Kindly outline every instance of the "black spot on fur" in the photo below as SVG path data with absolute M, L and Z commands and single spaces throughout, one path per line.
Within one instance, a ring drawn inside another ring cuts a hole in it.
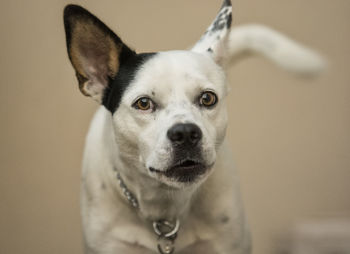
M 232 20 L 232 15 L 230 11 L 228 14 L 224 12 L 223 12 L 219 14 L 219 15 L 214 22 L 212 28 L 210 30 L 214 32 L 215 31 L 221 30 L 226 27 L 226 28 L 230 28 Z
M 224 0 L 222 7 L 222 8 L 225 7 L 233 5 L 231 4 L 231 0 Z
M 232 18 L 232 13 L 230 13 L 228 18 L 227 19 L 227 29 L 230 29 L 231 28 Z
M 129 85 L 134 79 L 137 72 L 146 61 L 157 53 L 144 53 L 140 54 L 121 56 L 121 59 L 125 60 L 120 67 L 118 72 L 115 78 L 110 80 L 107 88 L 104 93 L 102 104 L 113 114 L 118 108 L 120 104 L 121 99 L 126 89 Z
M 230 0 L 224 0 L 223 4 L 217 17 L 214 22 L 212 27 L 211 27 L 210 31 L 214 32 L 220 30 L 221 30 L 226 27 L 227 28 L 229 29 L 231 27 L 232 19 L 232 11 L 228 8 L 226 7 L 231 7 L 232 5 Z

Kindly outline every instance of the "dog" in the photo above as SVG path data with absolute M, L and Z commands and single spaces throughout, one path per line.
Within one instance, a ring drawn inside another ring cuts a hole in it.
M 248 25 L 231 29 L 232 17 L 232 6 L 229 0 L 224 1 L 219 13 L 200 40 L 189 50 L 146 53 L 137 53 L 126 45 L 117 35 L 95 16 L 80 6 L 68 4 L 64 11 L 64 19 L 68 56 L 75 70 L 81 92 L 95 100 L 101 105 L 94 117 L 88 134 L 83 160 L 81 201 L 85 254 L 157 254 L 246 254 L 251 253 L 251 238 L 241 199 L 235 170 L 232 164 L 229 146 L 225 141 L 227 122 L 226 98 L 228 91 L 228 83 L 224 71 L 233 61 L 246 52 L 261 54 L 286 69 L 298 73 L 316 73 L 323 68 L 322 59 L 315 53 L 271 29 L 260 25 Z

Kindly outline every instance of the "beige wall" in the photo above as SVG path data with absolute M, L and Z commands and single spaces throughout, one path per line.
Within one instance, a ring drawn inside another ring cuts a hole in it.
M 322 52 L 330 60 L 330 69 L 315 80 L 300 80 L 280 70 L 264 59 L 252 58 L 245 60 L 232 68 L 229 75 L 232 86 L 229 105 L 230 119 L 229 137 L 240 174 L 242 188 L 255 242 L 255 254 L 271 254 L 277 240 L 296 221 L 303 218 L 333 216 L 350 216 L 350 53 L 350 0 L 297 0 L 291 1 L 269 0 L 234 0 L 235 23 L 260 22 L 274 27 Z M 0 254 L 43 254 L 82 253 L 79 210 L 79 190 L 80 164 L 84 140 L 88 125 L 96 105 L 79 93 L 74 75 L 66 54 L 61 11 L 68 0 L 37 0 L 33 1 L 3 0 L 0 4 L 0 120 Z M 74 1 L 83 4 L 99 16 L 123 37 L 125 41 L 140 51 L 148 51 L 186 48 L 197 39 L 215 15 L 221 1 L 178 0 L 174 1 L 154 0 L 142 1 L 130 0 L 82 1 Z

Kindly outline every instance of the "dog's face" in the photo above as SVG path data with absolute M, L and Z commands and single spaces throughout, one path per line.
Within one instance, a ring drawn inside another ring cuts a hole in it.
M 209 174 L 216 158 L 216 153 L 225 135 L 227 122 L 225 100 L 227 89 L 223 68 L 226 38 L 231 25 L 231 6 L 229 1 L 225 1 L 217 17 L 202 38 L 191 50 L 138 54 L 130 49 L 108 28 L 99 20 L 81 7 L 71 5 L 65 8 L 65 24 L 69 57 L 76 71 L 81 91 L 105 106 L 112 114 L 116 140 L 120 153 L 120 158 L 134 170 L 138 170 L 170 186 L 179 187 L 203 181 Z
M 133 80 L 127 87 L 121 100 L 118 108 L 113 115 L 114 124 L 117 142 L 123 144 L 120 149 L 125 147 L 124 154 L 131 155 L 129 160 L 136 160 L 142 164 L 141 170 L 146 170 L 149 175 L 169 184 L 177 186 L 181 183 L 191 183 L 205 177 L 215 162 L 216 150 L 221 143 L 225 134 L 226 122 L 226 110 L 224 104 L 226 92 L 225 78 L 221 68 L 210 58 L 201 54 L 184 51 L 173 51 L 154 54 L 148 59 L 137 72 Z

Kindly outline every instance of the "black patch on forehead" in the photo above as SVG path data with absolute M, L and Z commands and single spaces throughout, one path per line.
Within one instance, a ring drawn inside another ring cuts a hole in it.
M 110 80 L 109 84 L 104 93 L 102 104 L 107 109 L 113 114 L 118 108 L 120 104 L 123 95 L 126 89 L 129 85 L 134 79 L 138 70 L 139 70 L 144 63 L 148 61 L 148 60 L 157 53 L 144 53 L 142 54 L 135 54 L 131 56 L 130 55 L 120 67 L 118 72 L 115 78 Z

